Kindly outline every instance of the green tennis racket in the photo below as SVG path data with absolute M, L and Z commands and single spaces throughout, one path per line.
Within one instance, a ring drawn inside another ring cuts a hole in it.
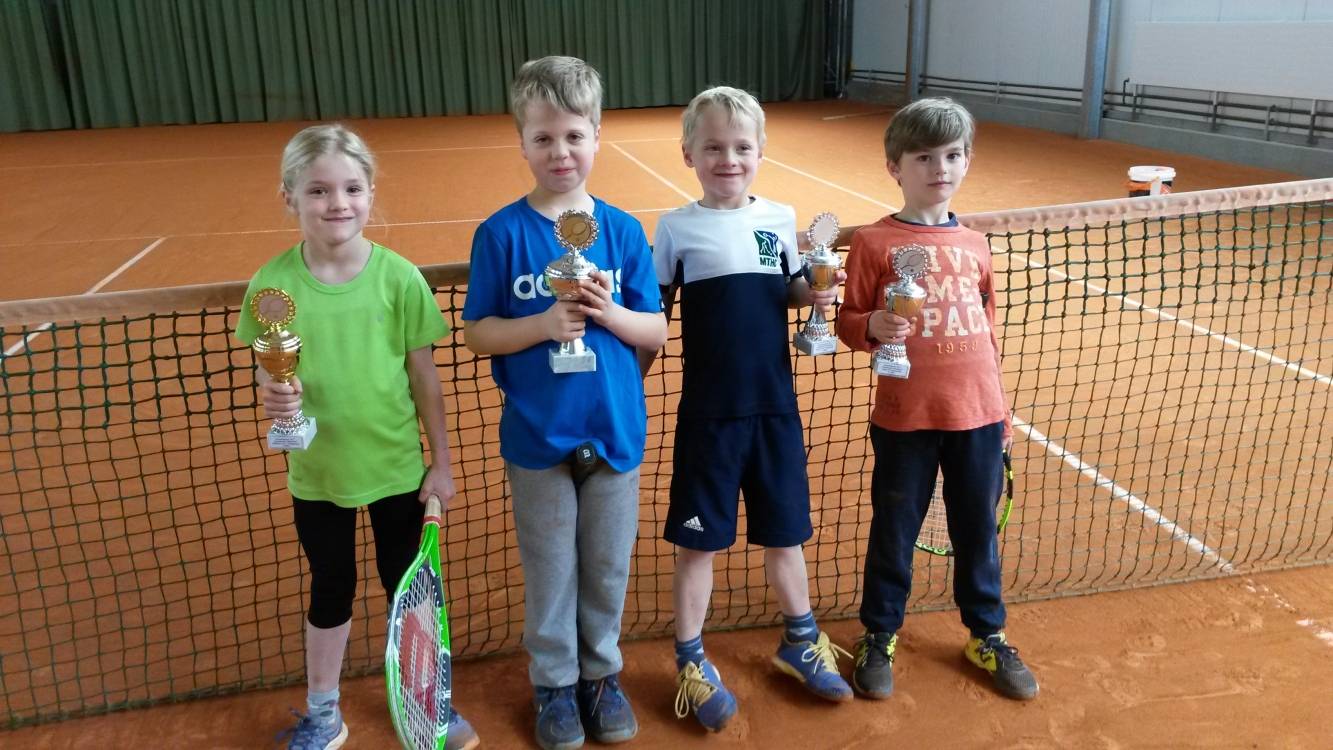
M 932 498 L 915 543 L 916 548 L 931 554 L 943 556 L 954 556 L 954 550 L 948 531 L 946 510 L 942 490 L 943 484 L 942 477 L 937 477 Z M 997 535 L 1003 532 L 1007 524 L 1013 505 L 1013 474 L 1010 453 L 1003 451 L 1003 480 L 996 506 Z
M 396 587 L 390 612 L 385 661 L 388 702 L 393 723 L 402 746 L 410 750 L 443 750 L 446 741 L 451 699 L 451 666 L 450 641 L 439 554 L 440 499 L 433 495 L 427 501 L 419 552 Z

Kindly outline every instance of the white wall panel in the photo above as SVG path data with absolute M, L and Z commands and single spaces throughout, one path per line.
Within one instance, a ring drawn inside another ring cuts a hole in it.
M 1118 90 L 1124 78 L 1146 85 L 1301 98 L 1333 99 L 1333 0 L 1113 0 L 1107 85 Z M 926 75 L 978 80 L 1082 87 L 1089 0 L 929 0 Z M 852 61 L 855 67 L 905 71 L 907 0 L 855 0 Z
M 905 73 L 906 67 L 908 5 L 907 0 L 855 0 L 852 12 L 852 67 L 858 69 L 871 69 Z
M 1259 2 L 1252 0 L 1222 0 L 1218 20 L 1225 22 L 1236 21 L 1305 21 L 1307 4 L 1306 0 L 1266 0 Z
M 1302 20 L 1311 21 L 1333 21 L 1333 0 L 1306 0 L 1305 14 Z
M 1134 83 L 1275 96 L 1328 99 L 1333 97 L 1333 44 L 1328 43 L 1333 34 L 1333 22 L 1275 23 L 1227 22 L 1223 23 L 1145 23 L 1136 25 L 1129 53 L 1128 74 Z
M 979 80 L 1082 87 L 1089 0 L 1007 0 L 1003 3 L 992 0 L 935 0 L 930 5 L 926 73 L 932 75 Z
M 1184 22 L 1188 21 L 1213 22 L 1220 20 L 1222 0 L 1151 0 L 1148 20 L 1152 22 Z

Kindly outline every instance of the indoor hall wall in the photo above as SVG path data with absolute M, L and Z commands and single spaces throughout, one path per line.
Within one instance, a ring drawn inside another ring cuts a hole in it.
M 1119 87 L 1121 81 L 1176 88 L 1323 99 L 1333 99 L 1333 46 L 1326 41 L 1333 32 L 1333 0 L 1113 0 L 1108 62 L 1107 88 Z M 1082 87 L 1090 0 L 933 0 L 929 1 L 926 75 L 989 81 Z M 853 68 L 904 72 L 907 46 L 907 0 L 856 0 L 853 7 Z
M 1333 31 L 1333 0 L 1113 0 L 1107 82 L 1108 88 L 1118 88 L 1126 77 L 1133 84 L 1258 95 L 1312 99 L 1333 99 L 1333 45 L 1327 42 Z M 952 0 L 939 4 L 952 6 Z

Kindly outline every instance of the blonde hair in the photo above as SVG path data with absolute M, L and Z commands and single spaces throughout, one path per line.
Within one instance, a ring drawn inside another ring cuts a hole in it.
M 344 155 L 360 166 L 365 173 L 368 185 L 373 185 L 376 167 L 375 158 L 364 142 L 357 134 L 340 124 L 328 124 L 308 127 L 297 133 L 285 146 L 281 162 L 281 192 L 292 194 L 300 177 L 316 159 L 327 154 Z
M 518 129 L 521 134 L 528 105 L 538 102 L 545 102 L 566 112 L 586 117 L 596 129 L 600 124 L 602 89 L 600 77 L 596 70 L 582 59 L 565 56 L 548 56 L 523 63 L 510 86 L 510 105 Z
M 704 112 L 711 107 L 717 107 L 725 111 L 729 124 L 736 125 L 743 116 L 755 124 L 759 145 L 763 146 L 766 140 L 764 111 L 754 96 L 743 90 L 726 86 L 716 86 L 701 92 L 693 98 L 682 115 L 683 136 L 682 143 L 686 148 L 690 147 L 696 130 Z
M 975 132 L 975 122 L 971 114 L 960 104 L 949 98 L 939 97 L 920 99 L 899 110 L 892 118 L 884 134 L 884 145 L 886 158 L 895 164 L 904 153 L 922 151 L 942 146 L 959 140 L 963 141 L 965 153 L 970 156 Z

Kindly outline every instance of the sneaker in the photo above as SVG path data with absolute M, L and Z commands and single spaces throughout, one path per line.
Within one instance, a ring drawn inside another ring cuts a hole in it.
M 964 654 L 968 661 L 990 673 L 997 690 L 1007 697 L 1020 700 L 1030 700 L 1037 696 L 1039 688 L 1034 676 L 1019 657 L 1017 649 L 1008 644 L 1004 633 L 996 633 L 983 639 L 974 637 L 969 640 L 964 649 Z
M 348 728 L 343 719 L 340 711 L 335 705 L 332 720 L 318 719 L 311 715 L 300 713 L 293 709 L 292 714 L 297 717 L 299 723 L 277 736 L 279 741 L 289 736 L 288 750 L 335 750 L 343 746 L 348 737 Z
M 579 680 L 577 694 L 583 725 L 593 740 L 601 743 L 610 744 L 628 741 L 637 734 L 638 724 L 630 703 L 619 684 L 617 675 L 613 674 L 598 680 Z
M 445 750 L 473 750 L 480 745 L 479 737 L 471 725 L 451 706 L 449 716 L 445 746 Z
M 538 745 L 545 750 L 574 750 L 583 746 L 585 738 L 579 715 L 575 685 L 554 688 L 535 687 L 535 705 L 537 712 L 535 728 L 535 735 Z
M 852 690 L 838 672 L 837 661 L 838 654 L 851 657 L 850 653 L 830 642 L 827 633 L 821 632 L 816 642 L 807 641 L 789 642 L 783 634 L 777 654 L 771 660 L 780 670 L 800 680 L 808 690 L 820 697 L 831 701 L 840 702 L 852 699 Z
M 856 693 L 869 699 L 885 699 L 891 696 L 893 689 L 893 669 L 897 639 L 896 634 L 882 632 L 876 633 L 866 632 L 856 643 L 856 659 L 851 684 Z
M 734 696 L 723 684 L 719 673 L 712 663 L 705 659 L 701 663 L 687 662 L 677 675 L 678 690 L 675 703 L 676 716 L 684 719 L 692 710 L 704 728 L 712 732 L 720 731 L 737 712 L 737 704 Z

